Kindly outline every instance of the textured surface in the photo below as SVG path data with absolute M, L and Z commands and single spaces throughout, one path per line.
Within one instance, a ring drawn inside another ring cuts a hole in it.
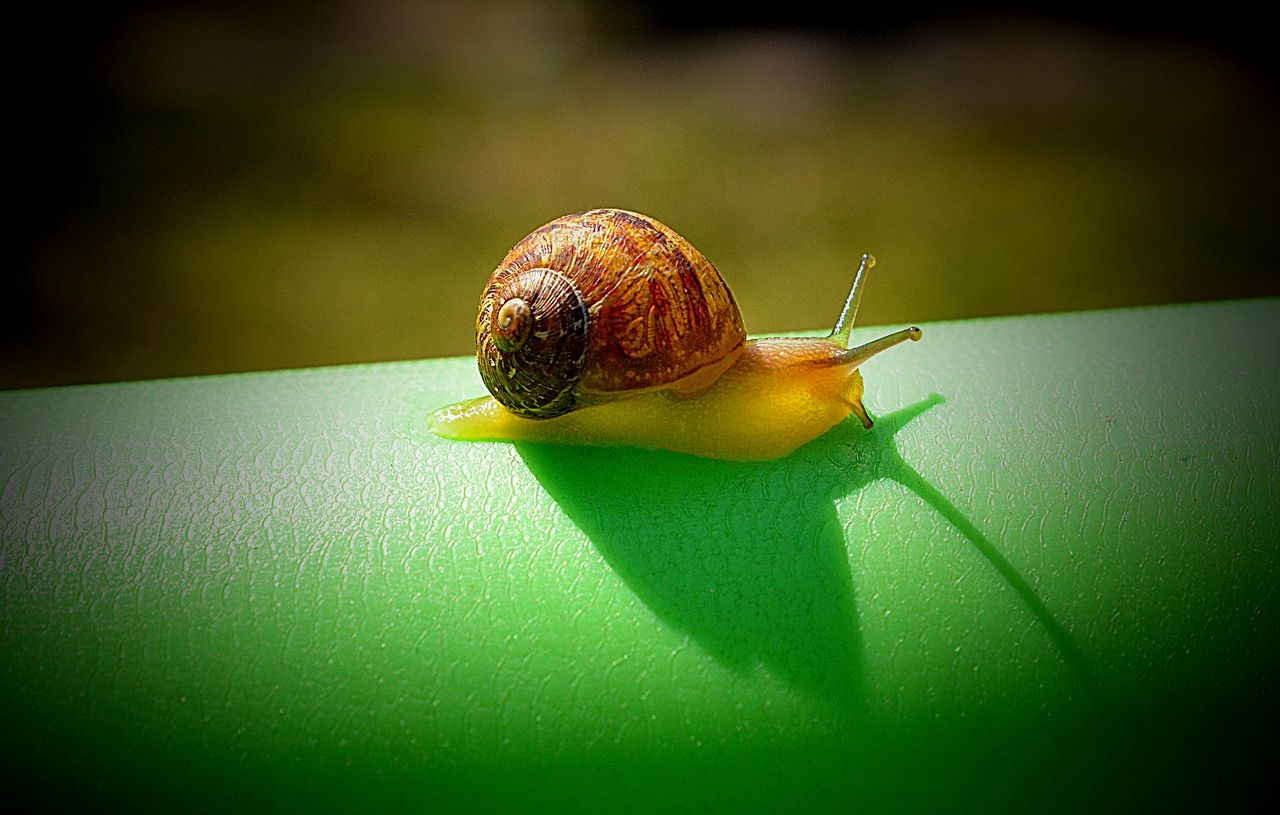
M 205 806 L 269 802 L 289 806 L 576 804 L 827 804 L 1089 806 L 1247 794 L 1276 753 L 1252 745 L 1273 724 L 1280 625 L 1280 433 L 1276 428 L 1280 302 L 1259 302 L 926 325 L 924 342 L 864 366 L 874 432 L 849 421 L 781 462 L 742 465 L 661 453 L 442 441 L 425 428 L 432 409 L 481 391 L 473 360 L 459 359 L 0 394 L 0 689 L 5 706 L 4 767 L 53 798 L 99 797 Z

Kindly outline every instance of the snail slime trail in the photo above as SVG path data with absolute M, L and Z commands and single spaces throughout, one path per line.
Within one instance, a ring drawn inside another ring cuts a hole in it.
M 872 256 L 863 254 L 848 298 L 830 335 L 821 339 L 775 338 L 748 340 L 737 304 L 716 268 L 685 239 L 653 218 L 621 210 L 599 209 L 558 218 L 532 232 L 513 247 L 489 279 L 481 299 L 476 326 L 477 364 L 490 396 L 451 405 L 432 414 L 431 429 L 443 438 L 643 447 L 731 460 L 769 460 L 784 456 L 854 414 L 868 429 L 873 423 L 862 403 L 861 364 L 880 352 L 923 334 L 914 326 L 854 348 L 847 347 Z

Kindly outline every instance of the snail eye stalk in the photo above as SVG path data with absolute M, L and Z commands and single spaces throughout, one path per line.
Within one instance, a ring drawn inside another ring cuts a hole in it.
M 863 293 L 866 272 L 875 266 L 875 258 L 869 253 L 864 253 L 856 270 L 854 280 L 841 313 L 829 337 L 833 341 L 844 348 L 848 348 L 851 333 Z

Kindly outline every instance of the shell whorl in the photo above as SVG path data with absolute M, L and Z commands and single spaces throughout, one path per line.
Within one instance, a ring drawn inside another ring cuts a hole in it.
M 536 418 L 553 417 L 584 404 L 619 398 L 635 391 L 710 382 L 743 347 L 746 333 L 735 301 L 715 267 L 679 234 L 653 219 L 624 210 L 602 209 L 565 216 L 536 229 L 513 247 L 488 282 L 477 317 L 477 359 L 483 380 L 496 399 L 516 414 Z
M 576 403 L 576 389 L 585 361 L 588 344 L 588 317 L 586 305 L 572 283 L 562 275 L 550 269 L 531 269 L 507 279 L 504 285 L 487 290 L 480 310 L 477 328 L 477 354 L 481 375 L 490 392 L 512 412 L 529 417 L 549 417 L 572 410 Z

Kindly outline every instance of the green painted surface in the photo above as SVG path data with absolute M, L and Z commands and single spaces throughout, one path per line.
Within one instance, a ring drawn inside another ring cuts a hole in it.
M 1134 804 L 1214 805 L 1262 790 L 1260 773 L 1273 768 L 1280 561 L 1280 301 L 928 324 L 922 343 L 864 367 L 874 432 L 849 422 L 778 463 L 741 464 L 644 451 L 447 442 L 425 430 L 431 410 L 481 391 L 472 361 L 455 359 L 0 394 L 0 697 L 5 700 L 4 767 L 56 803 L 100 799 L 214 809 L 230 806 L 467 808 L 666 807 L 1120 808 Z

